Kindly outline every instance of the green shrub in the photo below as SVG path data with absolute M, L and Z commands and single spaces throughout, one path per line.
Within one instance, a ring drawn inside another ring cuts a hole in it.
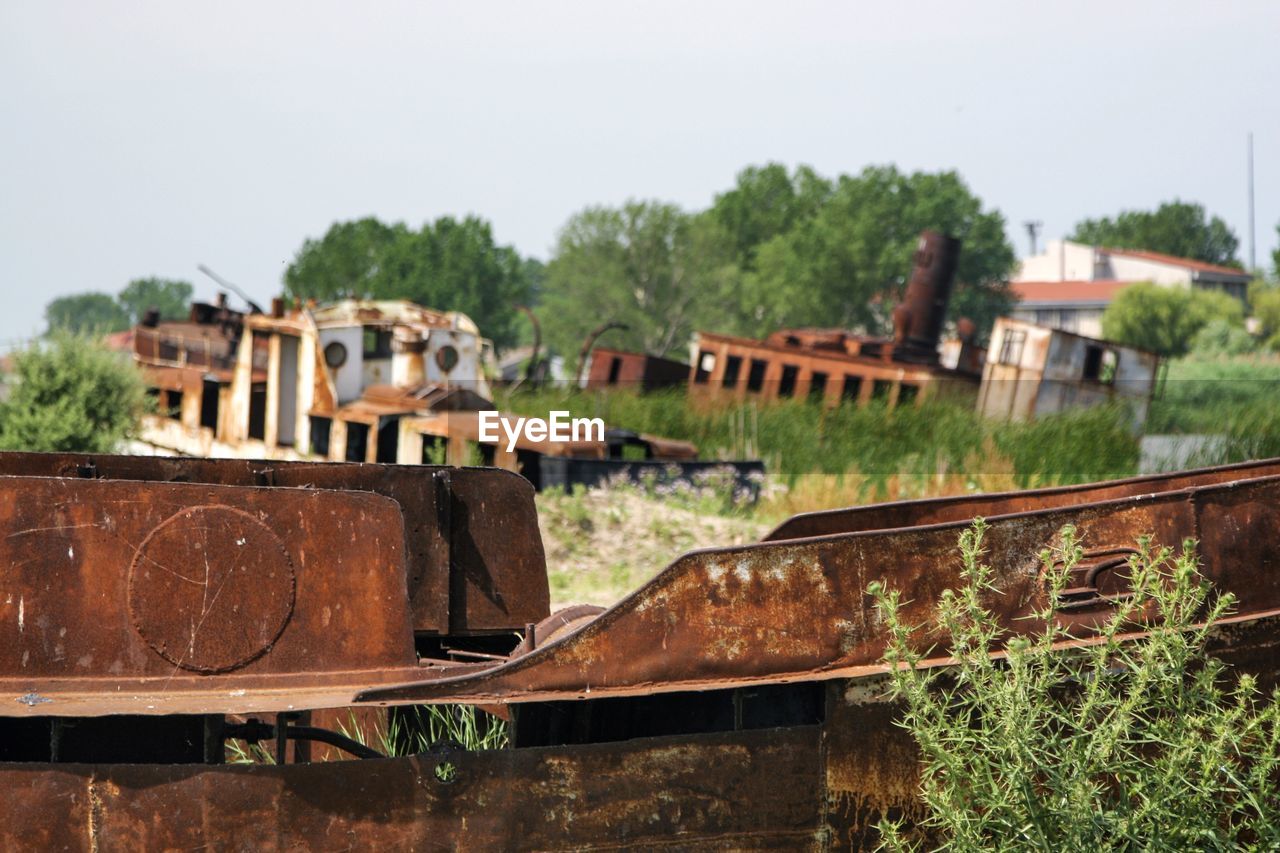
M 427 752 L 441 745 L 470 751 L 504 749 L 510 744 L 510 732 L 506 722 L 470 705 L 448 704 L 440 705 L 406 706 L 386 709 L 385 723 L 358 717 L 353 708 L 345 720 L 338 719 L 338 733 L 389 757 L 411 756 Z M 273 764 L 277 762 L 271 750 L 261 743 L 230 739 L 224 744 L 227 764 Z M 436 765 L 435 772 L 442 781 L 449 781 L 456 770 L 450 762 Z
M 1189 351 L 1193 337 L 1212 320 L 1221 319 L 1234 326 L 1243 325 L 1243 306 L 1240 301 L 1222 292 L 1159 286 L 1148 281 L 1126 287 L 1108 307 L 1102 317 L 1103 335 L 1109 340 L 1153 351 L 1167 357 L 1181 357 Z
M 1050 590 L 1044 608 L 1034 615 L 1043 632 L 1011 637 L 981 604 L 991 590 L 991 569 L 982 563 L 984 523 L 980 520 L 960 537 L 963 587 L 942 595 L 935 616 L 957 664 L 942 671 L 919 667 L 928 652 L 898 614 L 903 592 L 874 583 L 870 590 L 891 637 L 883 660 L 892 667 L 891 692 L 906 708 L 901 723 L 914 737 L 920 749 L 925 818 L 919 827 L 881 823 L 886 848 L 914 849 L 926 838 L 952 850 L 1000 850 L 1275 849 L 1280 842 L 1280 696 L 1262 697 L 1250 675 L 1236 676 L 1205 651 L 1212 624 L 1230 612 L 1231 595 L 1214 595 L 1197 569 L 1190 541 L 1177 554 L 1142 541 L 1128 568 L 1132 597 L 1117 599 L 1114 612 L 1100 627 L 1099 642 L 1087 647 L 1063 647 L 1073 637 L 1057 617 L 1071 570 L 1083 556 L 1073 528 L 1064 528 L 1061 549 L 1040 555 Z M 1150 631 L 1145 637 L 1123 641 L 1121 636 L 1146 617 Z M 1005 659 L 989 654 L 1003 644 Z
M 1274 340 L 1280 341 L 1280 286 L 1262 286 L 1251 289 L 1250 299 L 1252 312 L 1259 322 L 1263 337 Z
M 1215 318 L 1202 327 L 1192 339 L 1190 350 L 1196 357 L 1215 357 L 1244 355 L 1254 351 L 1258 346 L 1258 341 L 1242 327 L 1237 326 L 1222 318 Z
M 8 398 L 0 405 L 0 449 L 9 450 L 105 453 L 118 450 L 121 442 L 136 433 L 141 415 L 147 410 L 148 399 L 141 375 L 129 360 L 93 339 L 61 331 L 15 355 Z

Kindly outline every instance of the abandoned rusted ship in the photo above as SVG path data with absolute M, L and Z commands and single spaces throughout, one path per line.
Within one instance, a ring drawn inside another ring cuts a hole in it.
M 865 592 L 875 578 L 911 592 L 911 618 L 922 618 L 942 589 L 957 585 L 956 535 L 974 516 L 985 516 L 997 593 L 987 603 L 1011 632 L 1035 630 L 1028 617 L 1045 597 L 1038 554 L 1073 523 L 1088 549 L 1068 616 L 1084 639 L 1124 591 L 1123 561 L 1141 534 L 1171 545 L 1195 537 L 1208 579 L 1239 597 L 1237 614 L 1216 629 L 1216 653 L 1274 683 L 1280 592 L 1280 459 L 1084 486 L 865 506 L 792 517 L 757 544 L 687 553 L 613 608 L 549 613 L 546 569 L 529 482 L 501 470 L 425 466 L 3 453 L 0 457 L 0 563 L 5 574 L 0 625 L 0 843 L 7 849 L 612 849 L 620 847 L 842 849 L 871 844 L 879 815 L 914 815 L 917 765 L 909 735 L 891 723 L 898 709 L 881 697 L 883 632 Z M 483 706 L 510 718 L 511 748 L 471 753 L 445 742 L 410 756 L 386 757 L 334 730 L 333 708 L 397 709 L 426 702 Z M 228 737 L 270 743 L 278 764 L 225 765 Z M 361 760 L 317 761 L 313 743 L 345 750 Z

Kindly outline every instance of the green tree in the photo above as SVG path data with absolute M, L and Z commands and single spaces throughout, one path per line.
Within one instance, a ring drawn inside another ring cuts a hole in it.
M 546 264 L 537 258 L 525 258 L 522 263 L 522 272 L 528 291 L 527 297 L 531 305 L 540 303 L 542 295 L 545 290 L 546 276 Z
M 1085 219 L 1078 223 L 1068 239 L 1094 245 L 1152 251 L 1216 264 L 1239 267 L 1236 257 L 1239 242 L 1233 231 L 1218 216 L 1208 217 L 1202 205 L 1175 200 L 1161 204 L 1155 211 L 1123 211 L 1114 218 Z
M 830 198 L 833 187 L 831 181 L 820 176 L 809 166 L 800 166 L 790 175 L 782 164 L 772 162 L 762 166 L 751 166 L 738 173 L 734 188 L 717 195 L 709 212 L 733 243 L 739 266 L 744 270 L 754 270 L 757 248 L 769 240 L 793 229 L 798 223 L 814 216 Z
M 117 298 L 119 304 L 135 324 L 141 321 L 147 311 L 154 308 L 159 311 L 161 320 L 184 320 L 189 314 L 189 305 L 193 292 L 193 286 L 185 281 L 151 277 L 132 280 L 122 289 Z
M 1252 312 L 1260 324 L 1262 337 L 1272 349 L 1280 350 L 1280 285 L 1264 285 L 1254 282 L 1260 286 L 1250 287 L 1250 300 Z
M 663 355 L 677 351 L 686 344 L 698 325 L 720 326 L 729 299 L 737 292 L 738 272 L 731 243 L 715 221 L 707 216 L 691 215 L 670 204 L 653 201 L 630 201 L 621 208 L 591 207 L 574 215 L 562 229 L 552 259 L 548 264 L 541 316 L 549 341 L 562 353 L 576 355 L 587 332 L 606 321 L 626 323 L 629 330 L 610 333 L 609 344 Z
M 371 218 L 333 225 L 321 240 L 307 239 L 284 275 L 286 294 L 300 298 L 314 298 L 322 301 L 345 297 L 377 299 L 406 299 L 435 309 L 460 311 L 471 317 L 483 333 L 501 347 L 514 342 L 516 331 L 514 305 L 528 300 L 534 267 L 527 265 L 511 247 L 496 245 L 489 223 L 475 216 L 458 220 L 447 216 L 414 231 L 401 223 L 389 226 Z
M 1278 244 L 1276 249 L 1272 251 L 1273 277 L 1280 282 L 1280 244 Z M 1276 228 L 1278 241 L 1280 241 L 1280 224 L 1277 224 Z
M 56 298 L 48 303 L 45 309 L 45 318 L 49 333 L 62 330 L 78 333 L 90 333 L 103 334 L 121 331 L 130 327 L 130 316 L 120 304 L 107 293 L 90 292 Z
M 1243 308 L 1240 301 L 1222 292 L 1159 286 L 1148 281 L 1126 287 L 1108 307 L 1102 316 L 1102 331 L 1107 339 L 1156 352 L 1167 357 L 1181 357 L 1188 352 L 1193 338 L 1210 320 L 1221 319 L 1236 327 L 1243 324 Z
M 902 723 L 919 745 L 922 771 L 920 797 L 927 811 L 920 827 L 881 822 L 888 850 L 919 849 L 918 829 L 930 832 L 930 842 L 949 850 L 1270 850 L 1280 843 L 1280 701 L 1260 691 L 1255 677 L 1237 673 L 1207 652 L 1217 622 L 1230 614 L 1232 594 L 1215 594 L 1199 570 L 1190 540 L 1177 553 L 1142 540 L 1124 572 L 1131 593 L 1114 598 L 1111 613 L 1097 622 L 1098 643 L 1080 647 L 1064 614 L 1068 605 L 1065 592 L 1085 554 L 1074 528 L 1063 528 L 1061 546 L 1040 555 L 1047 594 L 1029 621 L 1013 635 L 984 606 L 994 592 L 992 569 L 982 562 L 985 524 L 980 520 L 961 536 L 961 586 L 943 593 L 931 618 L 919 630 L 903 621 L 903 601 L 920 593 L 873 583 L 869 591 L 890 634 L 884 658 L 890 674 L 892 695 L 904 709 Z M 921 666 L 940 638 L 955 663 L 946 669 Z M 1128 637 L 1140 622 L 1150 628 L 1146 636 Z
M 294 297 L 328 301 L 348 297 L 369 299 L 382 295 L 388 285 L 383 276 L 386 255 L 396 241 L 410 232 L 402 223 L 390 227 L 374 218 L 364 218 L 358 221 L 334 223 L 320 240 L 306 239 L 284 274 L 285 293 Z
M 427 306 L 464 312 L 477 322 L 483 334 L 502 347 L 514 343 L 517 329 L 515 305 L 529 301 L 530 285 L 527 275 L 530 271 L 513 247 L 496 245 L 489 222 L 470 216 L 462 220 L 445 217 L 422 229 L 416 240 L 401 238 L 393 249 L 393 268 L 415 271 L 404 279 L 415 283 L 406 298 Z
M 14 355 L 14 370 L 7 399 L 0 403 L 0 450 L 103 453 L 117 451 L 121 442 L 135 433 L 147 403 L 146 390 L 139 372 L 127 358 L 109 350 L 98 340 L 56 329 L 50 337 Z
M 961 239 L 962 245 L 951 317 L 970 316 L 985 334 L 996 316 L 1006 312 L 1014 301 L 1005 281 L 1016 260 L 1006 236 L 1002 214 L 985 208 L 955 171 L 902 173 L 893 166 L 869 167 L 856 176 L 841 176 L 829 198 L 814 215 L 800 220 L 791 230 L 774 236 L 758 248 L 755 274 L 748 281 L 747 303 L 756 306 L 746 331 L 759 335 L 783 326 L 824 326 L 863 327 L 873 331 L 888 331 L 888 313 L 903 295 L 921 230 L 933 229 Z

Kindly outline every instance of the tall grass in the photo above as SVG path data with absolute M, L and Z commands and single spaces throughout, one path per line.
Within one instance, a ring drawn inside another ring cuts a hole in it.
M 386 713 L 385 724 L 375 724 L 370 730 L 353 712 L 347 721 L 338 723 L 341 733 L 364 745 L 377 749 L 387 756 L 402 756 L 423 753 L 440 743 L 449 744 L 465 750 L 505 749 L 509 741 L 508 728 L 505 722 L 469 705 L 427 705 L 393 708 Z
M 1148 431 L 1154 433 L 1217 433 L 1238 413 L 1247 413 L 1258 408 L 1274 408 L 1280 405 L 1280 357 L 1270 356 L 1225 358 L 1189 358 L 1172 362 L 1158 395 L 1151 408 Z
M 469 705 L 429 705 L 400 707 L 384 710 L 373 723 L 351 710 L 346 720 L 339 720 L 337 726 L 339 733 L 388 757 L 406 756 L 424 753 L 441 744 L 469 751 L 503 749 L 509 744 L 509 730 L 506 722 Z M 226 762 L 233 764 L 275 764 L 275 756 L 265 745 L 232 739 L 226 742 Z M 341 752 L 334 747 L 322 747 L 336 753 Z
M 1125 412 L 1118 408 L 1102 407 L 1052 416 L 1027 424 L 983 419 L 962 401 L 938 400 L 891 410 L 882 403 L 826 409 L 817 403 L 795 400 L 762 405 L 751 402 L 712 408 L 690 403 L 683 389 L 643 395 L 625 389 L 603 392 L 570 389 L 546 389 L 501 393 L 497 404 L 515 413 L 545 417 L 550 410 L 568 410 L 576 417 L 600 417 L 609 425 L 696 443 L 704 459 L 727 459 L 757 456 L 794 488 L 804 476 L 823 475 L 853 482 L 861 493 L 882 496 L 939 480 L 956 477 L 971 489 L 980 487 L 982 478 L 993 476 L 1011 480 L 1018 485 L 1079 482 L 1132 475 L 1138 463 L 1138 442 L 1129 429 Z
M 1192 357 L 1171 363 L 1165 380 L 1151 408 L 1147 429 L 1150 433 L 1221 435 L 1224 440 L 1215 446 L 1211 458 L 1197 461 L 1207 465 L 1280 456 L 1280 357 L 1265 355 L 1244 357 Z

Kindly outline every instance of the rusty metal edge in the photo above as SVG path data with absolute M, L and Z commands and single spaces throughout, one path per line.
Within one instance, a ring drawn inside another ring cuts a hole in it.
M 421 691 L 416 698 L 423 702 L 452 701 L 438 696 L 444 688 L 511 674 L 535 667 L 561 647 L 589 634 L 607 631 L 612 623 L 627 614 L 647 598 L 651 590 L 681 563 L 702 557 L 727 556 L 807 543 L 851 541 L 899 530 L 909 530 L 913 533 L 948 530 L 962 531 L 972 523 L 971 519 L 880 530 L 865 530 L 767 542 L 749 543 L 741 546 L 698 549 L 683 553 L 647 582 L 594 619 L 572 632 L 542 647 L 499 664 L 485 671 L 454 678 L 437 679 L 361 692 L 356 698 L 357 702 L 411 701 L 413 691 Z M 1157 497 L 1165 499 L 1190 499 L 1197 495 L 1232 491 L 1257 484 L 1280 483 L 1280 475 L 1272 475 L 1087 503 L 987 516 L 989 520 L 1009 521 L 1058 513 L 1068 510 L 1122 509 Z M 731 686 L 739 682 L 727 679 L 704 682 L 691 680 L 662 683 L 652 682 L 639 687 L 600 688 L 536 695 L 542 697 L 585 698 L 589 695 L 634 695 L 647 692 L 670 692 L 689 689 L 713 689 L 716 685 Z M 494 700 L 492 695 L 479 692 L 449 694 L 453 701 Z M 534 701 L 534 694 L 522 694 L 517 697 L 503 694 L 501 702 Z M 787 681 L 804 680 L 806 674 L 824 670 L 806 670 L 799 673 L 785 673 Z M 781 675 L 770 674 L 751 679 L 751 683 L 769 683 Z M 862 673 L 862 666 L 851 669 L 867 675 L 881 670 L 873 668 Z
M 476 691 L 428 697 L 399 695 L 400 691 L 424 687 L 446 688 L 452 684 L 464 684 L 474 677 L 499 674 L 510 663 L 492 670 L 435 681 L 396 685 L 364 691 L 355 697 L 355 703 L 375 705 L 460 703 L 465 704 L 485 703 L 508 704 L 575 699 L 609 698 L 692 691 L 696 692 L 750 686 L 842 680 L 855 681 L 887 674 L 894 668 L 886 664 L 863 664 L 851 666 L 834 666 L 801 671 L 773 673 L 761 676 L 646 683 L 621 687 L 588 688 L 580 691 L 533 691 L 518 694 Z M 1209 634 L 1210 640 L 1219 639 L 1221 632 L 1237 627 L 1280 627 L 1280 608 L 1225 617 L 1215 622 Z M 1052 644 L 1054 650 L 1081 649 L 1103 644 L 1106 639 L 1094 635 Z M 945 669 L 962 663 L 959 659 L 946 655 L 923 658 L 917 666 L 923 669 Z M 1148 631 L 1133 631 L 1117 635 L 1119 642 L 1130 642 L 1150 636 Z M 1006 650 L 996 650 L 987 655 L 995 661 L 1008 658 Z M 1206 623 L 1188 625 L 1188 630 L 1202 629 Z M 1280 646 L 1280 631 L 1276 631 L 1276 644 Z
M 765 542 L 791 541 L 790 537 L 777 535 L 789 525 L 806 520 L 836 518 L 853 510 L 929 508 L 987 501 L 1022 500 L 1085 493 L 1099 489 L 1160 482 L 1178 478 L 1185 478 L 1234 471 L 1243 471 L 1280 465 L 1280 456 L 1268 459 L 1256 460 L 1119 479 L 1063 486 L 1055 486 L 1026 490 L 980 493 L 943 497 L 910 499 L 800 513 L 785 519 L 768 532 L 760 541 Z M 911 525 L 912 530 L 922 528 L 928 525 Z M 793 537 L 798 540 L 817 537 Z M 1089 502 L 1080 505 L 1093 505 Z M 1185 488 L 1203 488 L 1194 486 Z

